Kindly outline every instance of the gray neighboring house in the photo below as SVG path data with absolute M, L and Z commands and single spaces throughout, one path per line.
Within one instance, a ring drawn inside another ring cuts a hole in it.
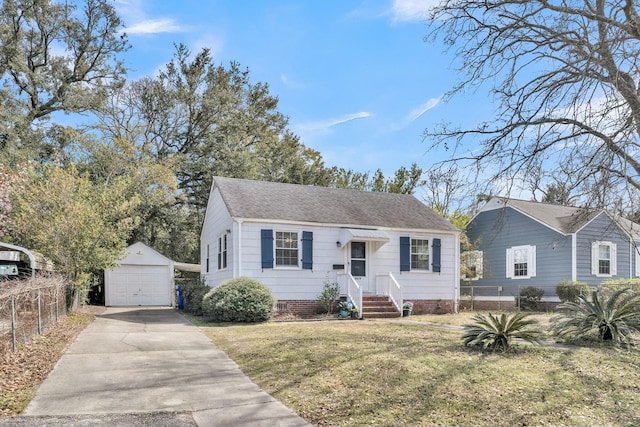
M 229 278 L 244 276 L 257 279 L 271 289 L 278 302 L 279 309 L 294 312 L 309 312 L 317 310 L 317 300 L 326 281 L 336 281 L 340 284 L 342 293 L 362 308 L 362 298 L 368 296 L 388 297 L 400 311 L 403 301 L 412 300 L 415 312 L 443 310 L 455 312 L 459 293 L 459 230 L 411 195 L 372 192 L 215 177 L 209 199 L 201 236 L 201 273 L 207 285 L 213 288 Z
M 462 253 L 462 263 L 467 266 L 468 275 L 462 275 L 462 281 L 464 285 L 493 287 L 485 289 L 474 288 L 475 295 L 496 296 L 497 287 L 501 287 L 500 294 L 509 299 L 518 294 L 518 289 L 524 286 L 535 286 L 545 290 L 545 299 L 556 300 L 555 287 L 559 282 L 566 280 L 581 281 L 595 287 L 607 279 L 615 279 L 640 277 L 640 259 L 638 248 L 640 241 L 640 225 L 622 218 L 617 218 L 604 210 L 586 210 L 579 208 L 497 197 L 492 199 L 476 214 L 467 227 L 467 235 L 478 250 Z

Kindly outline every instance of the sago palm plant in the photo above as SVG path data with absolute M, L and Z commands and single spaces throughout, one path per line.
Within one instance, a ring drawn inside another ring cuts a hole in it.
M 633 334 L 640 332 L 640 293 L 627 288 L 618 290 L 609 296 L 604 295 L 598 291 L 593 292 L 590 300 L 584 295 L 580 295 L 577 302 L 567 302 L 557 307 L 564 311 L 552 317 L 552 330 L 559 337 L 565 339 L 582 339 L 596 336 L 599 341 L 609 341 L 617 345 L 622 344 L 632 344 Z
M 487 316 L 480 314 L 473 317 L 474 323 L 463 326 L 465 331 L 462 338 L 465 345 L 480 345 L 493 351 L 507 351 L 509 348 L 513 339 L 520 339 L 532 343 L 539 344 L 540 331 L 531 327 L 537 323 L 535 320 L 527 319 L 528 314 L 519 312 L 511 316 L 507 316 L 504 312 L 500 317 L 490 314 L 489 312 Z

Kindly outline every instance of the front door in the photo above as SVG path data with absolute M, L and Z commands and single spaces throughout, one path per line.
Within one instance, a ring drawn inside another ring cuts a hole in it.
M 368 293 L 372 291 L 369 288 L 367 254 L 367 243 L 365 242 L 352 241 L 350 251 L 350 270 L 351 274 L 359 284 L 364 292 Z

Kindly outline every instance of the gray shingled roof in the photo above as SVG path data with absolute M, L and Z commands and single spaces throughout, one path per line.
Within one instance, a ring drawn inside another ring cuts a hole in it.
M 576 231 L 600 214 L 604 212 L 608 214 L 618 225 L 621 229 L 625 232 L 635 241 L 640 241 L 640 225 L 625 218 L 613 215 L 602 209 L 588 209 L 521 200 L 513 199 L 502 199 L 509 205 L 566 234 L 572 233 Z
M 232 217 L 250 219 L 282 220 L 354 226 L 421 229 L 451 231 L 459 231 L 456 227 L 438 215 L 413 196 L 409 195 L 341 189 L 227 178 L 214 177 L 214 187 L 218 188 Z
M 513 199 L 504 199 L 507 204 L 529 215 L 543 223 L 563 233 L 568 234 L 575 232 L 602 212 L 602 210 L 588 210 L 581 208 L 550 204 L 538 202 Z

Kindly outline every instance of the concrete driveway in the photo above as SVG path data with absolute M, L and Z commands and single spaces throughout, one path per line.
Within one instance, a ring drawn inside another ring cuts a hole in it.
M 139 417 L 155 416 L 159 413 L 170 414 L 166 425 L 228 426 L 248 425 L 255 426 L 308 426 L 306 422 L 252 382 L 226 354 L 217 348 L 199 329 L 188 322 L 171 308 L 109 308 L 83 331 L 62 357 L 27 408 L 22 421 L 36 420 L 72 417 L 78 420 L 99 419 L 102 414 L 108 419 L 116 414 L 131 414 L 130 425 L 141 425 Z M 119 415 L 115 419 L 124 420 L 122 425 L 127 425 L 126 415 Z

